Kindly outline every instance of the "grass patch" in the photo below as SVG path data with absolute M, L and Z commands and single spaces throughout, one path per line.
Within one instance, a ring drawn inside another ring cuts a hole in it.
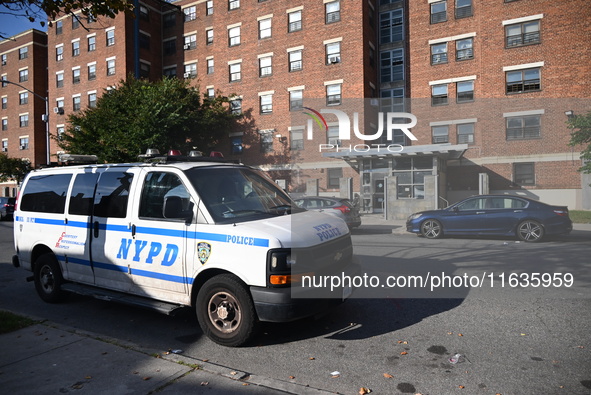
M 5 311 L 0 311 L 0 334 L 3 334 L 18 330 L 35 324 L 37 323 L 37 321 L 24 317 Z
M 583 210 L 569 210 L 569 216 L 574 223 L 591 223 L 591 211 Z

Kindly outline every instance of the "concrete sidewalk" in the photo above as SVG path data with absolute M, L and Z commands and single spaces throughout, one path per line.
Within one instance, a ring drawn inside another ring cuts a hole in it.
M 259 376 L 177 354 L 159 350 L 145 350 L 136 345 L 102 337 L 92 333 L 83 333 L 72 328 L 63 327 L 45 322 L 16 331 L 0 335 L 0 392 L 8 394 L 61 394 L 73 392 L 99 394 L 150 394 L 205 393 L 214 395 L 235 393 L 254 394 L 325 394 L 332 393 L 294 383 Z

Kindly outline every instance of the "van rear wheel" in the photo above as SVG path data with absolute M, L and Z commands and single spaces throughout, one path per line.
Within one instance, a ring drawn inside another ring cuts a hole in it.
M 40 256 L 35 262 L 34 277 L 34 281 L 36 290 L 41 299 L 49 303 L 56 303 L 62 301 L 64 297 L 64 293 L 61 288 L 62 284 L 64 282 L 59 264 L 56 258 L 53 254 L 47 253 Z
M 259 324 L 252 298 L 246 286 L 234 276 L 227 274 L 222 274 L 209 279 L 202 287 L 196 299 L 196 313 L 201 328 L 206 335 L 215 342 L 225 346 L 236 347 L 245 344 L 256 334 Z

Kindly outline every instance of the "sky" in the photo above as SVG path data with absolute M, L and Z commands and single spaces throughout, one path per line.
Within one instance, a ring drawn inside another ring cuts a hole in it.
M 9 37 L 20 33 L 33 28 L 38 30 L 45 31 L 47 26 L 43 27 L 39 24 L 41 20 L 45 21 L 45 19 L 38 19 L 34 22 L 30 22 L 27 18 L 23 17 L 16 17 L 12 15 L 6 15 L 2 13 L 6 9 L 0 5 L 0 34 Z

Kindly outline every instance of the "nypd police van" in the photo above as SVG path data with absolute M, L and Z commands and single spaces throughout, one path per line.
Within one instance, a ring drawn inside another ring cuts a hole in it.
M 295 292 L 301 274 L 318 275 L 349 273 L 356 270 L 349 231 L 345 223 L 331 215 L 298 209 L 288 195 L 262 172 L 248 166 L 211 160 L 189 161 L 172 161 L 168 158 L 153 163 L 88 165 L 49 168 L 32 171 L 25 179 L 18 197 L 14 218 L 15 266 L 31 271 L 37 293 L 45 302 L 59 302 L 67 291 L 152 308 L 170 314 L 179 308 L 189 306 L 195 310 L 203 332 L 215 342 L 229 346 L 239 346 L 251 339 L 261 321 L 286 322 L 321 313 L 347 298 L 352 290 L 348 286 L 334 290 L 329 295 L 306 297 L 303 288 Z

